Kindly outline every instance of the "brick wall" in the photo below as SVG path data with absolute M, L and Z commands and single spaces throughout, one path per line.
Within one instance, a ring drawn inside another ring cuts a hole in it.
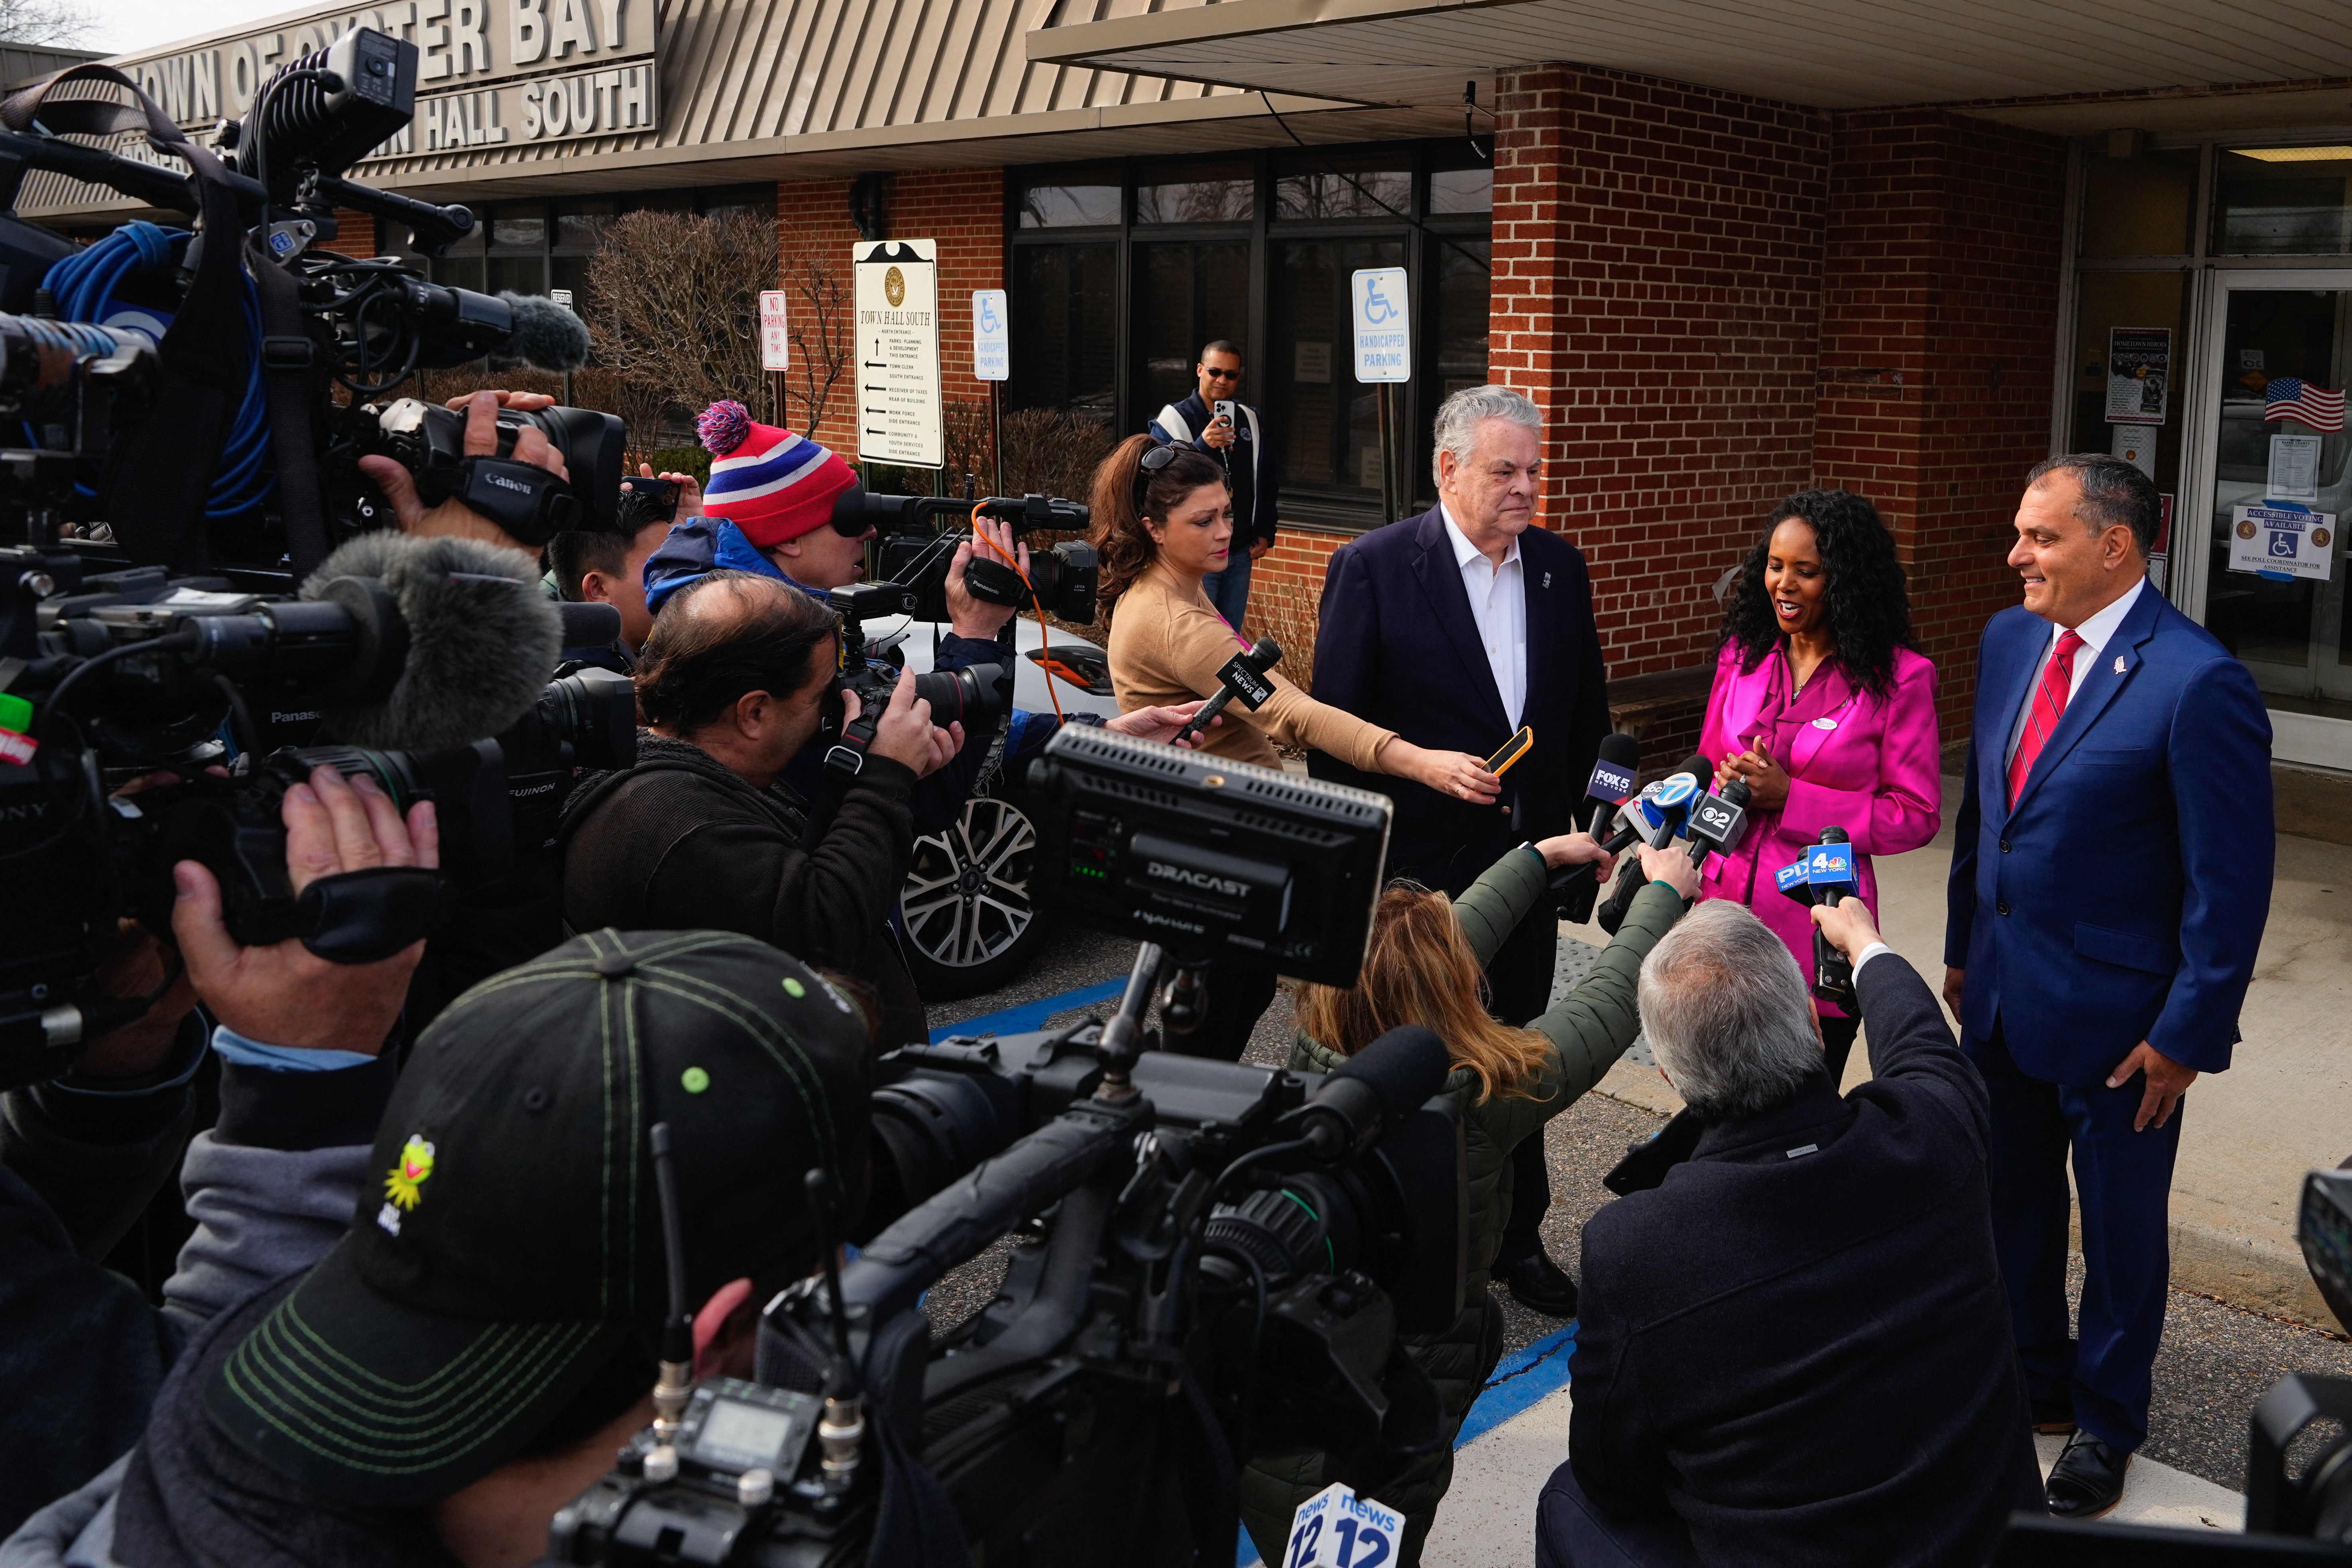
M 1003 286 L 1003 172 L 994 169 L 898 173 L 890 176 L 884 209 L 890 237 L 934 239 L 938 243 L 940 370 L 945 400 L 986 406 L 986 386 L 972 378 L 970 292 Z M 783 183 L 776 188 L 780 259 L 790 280 L 796 257 L 814 255 L 836 268 L 845 290 L 849 287 L 849 249 L 858 237 L 848 213 L 848 180 Z M 857 455 L 855 379 L 845 374 L 828 402 L 817 438 L 846 457 Z M 793 418 L 803 417 L 802 377 L 797 370 L 791 375 Z
M 376 219 L 371 215 L 350 209 L 338 208 L 335 215 L 338 229 L 337 238 L 321 244 L 319 248 L 352 258 L 365 258 L 377 255 Z
M 1534 396 L 1549 416 L 1543 521 L 1580 544 L 1593 568 L 1597 617 L 1613 676 L 1681 668 L 1706 658 L 1720 616 L 1711 586 L 1751 539 L 1764 508 L 1809 477 L 1829 142 L 1827 119 L 1800 107 L 1605 71 L 1557 66 L 1503 75 L 1496 87 L 1504 123 L 1496 141 L 1492 374 Z M 1654 726 L 1644 751 L 1681 739 Z
M 1817 483 L 1852 489 L 1874 500 L 1894 531 L 1911 578 L 1911 604 L 1922 648 L 1938 668 L 1938 712 L 1947 742 L 1965 738 L 1974 694 L 1975 649 L 1986 618 L 2018 599 L 2015 575 L 2003 563 L 2022 474 L 2047 453 L 2064 189 L 2064 146 L 2059 140 L 1931 110 L 1847 113 L 1835 117 L 1815 443 Z

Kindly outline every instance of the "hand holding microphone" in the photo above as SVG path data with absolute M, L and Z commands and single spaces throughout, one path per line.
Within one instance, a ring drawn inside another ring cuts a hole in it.
M 1220 690 L 1204 701 L 1174 740 L 1179 744 L 1197 739 L 1238 695 L 1247 709 L 1254 711 L 1275 695 L 1273 684 L 1265 676 L 1282 658 L 1282 648 L 1270 637 L 1262 637 L 1248 649 L 1237 654 L 1219 672 Z

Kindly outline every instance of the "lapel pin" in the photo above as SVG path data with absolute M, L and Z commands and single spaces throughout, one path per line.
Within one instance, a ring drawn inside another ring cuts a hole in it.
M 1551 574 L 1546 571 L 1541 576 L 1541 588 L 1548 590 L 1551 584 Z
M 2123 656 L 2118 655 L 2116 658 L 2114 668 L 2116 673 L 2122 674 L 2126 672 L 2126 661 Z

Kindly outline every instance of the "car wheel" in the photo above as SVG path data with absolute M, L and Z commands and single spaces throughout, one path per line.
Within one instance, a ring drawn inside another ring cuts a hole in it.
M 1037 845 L 1036 826 L 1019 806 L 1004 799 L 976 797 L 966 801 L 957 821 L 942 831 L 917 837 L 900 906 L 910 968 L 919 994 L 927 1003 L 956 999 L 994 989 L 1026 966 L 1043 938 L 1045 922 L 1030 898 L 1030 883 Z

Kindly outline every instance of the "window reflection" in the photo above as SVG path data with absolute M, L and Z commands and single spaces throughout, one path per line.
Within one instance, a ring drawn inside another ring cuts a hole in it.
M 1014 249 L 1011 309 L 1020 330 L 1013 334 L 1010 402 L 1013 407 L 1045 406 L 1075 408 L 1108 422 L 1115 418 L 1116 301 L 1116 246 L 1105 244 L 1027 246 Z
M 1314 161 L 1286 171 L 1276 181 L 1275 217 L 1296 220 L 1400 216 L 1410 212 L 1412 175 L 1404 168 L 1373 166 L 1370 160 L 1360 157 Z
M 1491 213 L 1493 205 L 1493 176 L 1491 167 L 1433 171 L 1431 177 L 1429 211 L 1433 215 Z
M 1148 417 L 1195 389 L 1194 367 L 1202 345 L 1215 339 L 1247 343 L 1249 247 L 1242 241 L 1213 244 L 1157 243 L 1138 246 L 1133 322 L 1137 353 L 1140 359 L 1140 411 Z M 1255 403 L 1255 389 L 1246 375 L 1241 401 Z
M 1291 243 L 1280 247 L 1276 300 L 1276 356 L 1266 379 L 1279 413 L 1286 483 L 1377 493 L 1381 480 L 1376 390 L 1354 380 L 1347 291 L 1355 269 L 1402 265 L 1405 257 L 1403 240 Z
M 1122 185 L 1112 176 L 1091 181 L 1076 178 L 1028 183 L 1024 188 L 1017 226 L 1023 229 L 1115 226 L 1120 223 Z
M 1139 178 L 1135 222 L 1139 224 L 1202 224 L 1247 222 L 1254 215 L 1255 184 L 1247 163 L 1236 163 L 1153 171 Z
M 2347 204 L 2347 177 L 2352 177 L 2352 147 L 2324 147 L 2219 150 L 2216 155 L 2217 193 L 2213 249 L 2219 253 L 2242 255 L 2339 254 L 2352 249 L 2352 204 Z

